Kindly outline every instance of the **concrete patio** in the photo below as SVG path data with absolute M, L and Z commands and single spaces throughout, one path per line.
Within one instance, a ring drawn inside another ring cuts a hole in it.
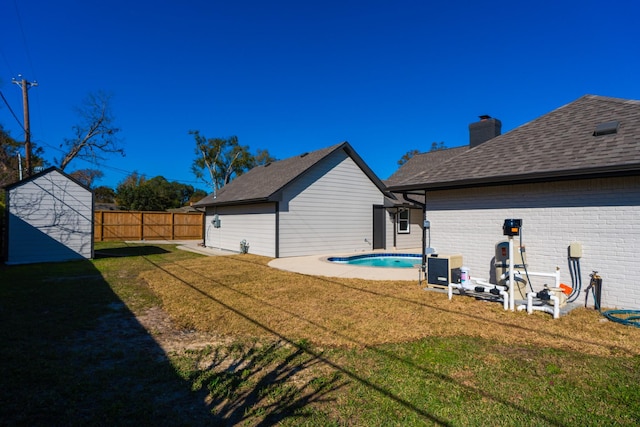
M 396 268 L 370 267 L 342 264 L 326 261 L 329 256 L 349 256 L 361 254 L 351 253 L 349 254 L 339 254 L 304 256 L 273 259 L 268 265 L 273 268 L 304 274 L 317 276 L 351 278 L 358 278 L 370 280 L 398 280 L 419 282 L 419 268 Z M 165 240 L 151 240 L 149 241 L 131 241 L 126 243 L 139 244 L 147 244 L 151 243 L 162 244 L 176 244 L 178 249 L 185 250 L 209 256 L 220 256 L 237 254 L 237 252 L 227 251 L 201 246 L 202 240 L 169 241 Z M 401 251 L 405 253 L 420 253 L 419 249 Z M 385 253 L 392 253 L 392 251 L 385 251 Z

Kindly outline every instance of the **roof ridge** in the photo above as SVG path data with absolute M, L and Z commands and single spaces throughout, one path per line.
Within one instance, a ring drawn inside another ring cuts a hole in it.
M 623 104 L 630 104 L 635 105 L 640 104 L 640 100 L 628 99 L 616 97 L 597 95 L 592 94 L 588 94 L 581 97 L 584 98 L 596 99 L 598 100 L 616 102 Z

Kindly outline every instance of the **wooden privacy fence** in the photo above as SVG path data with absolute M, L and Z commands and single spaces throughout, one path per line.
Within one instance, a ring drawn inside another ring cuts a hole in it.
M 94 220 L 94 241 L 119 240 L 194 240 L 203 239 L 203 213 L 181 213 L 138 211 L 95 211 Z

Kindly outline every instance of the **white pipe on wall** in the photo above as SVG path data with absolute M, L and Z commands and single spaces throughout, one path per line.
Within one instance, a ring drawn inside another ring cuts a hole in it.
M 507 291 L 505 290 L 500 290 L 500 294 L 503 298 L 503 308 L 505 311 L 508 310 L 509 304 L 509 295 Z
M 514 274 L 514 267 L 513 269 L 514 261 L 513 240 L 513 236 L 509 236 L 508 245 L 509 267 L 509 307 L 511 311 L 515 311 L 515 296 L 514 291 L 515 287 Z

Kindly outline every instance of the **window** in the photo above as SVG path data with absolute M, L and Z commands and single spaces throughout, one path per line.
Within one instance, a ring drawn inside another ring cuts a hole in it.
M 397 233 L 410 233 L 410 213 L 409 209 L 402 209 L 398 211 L 397 220 Z

